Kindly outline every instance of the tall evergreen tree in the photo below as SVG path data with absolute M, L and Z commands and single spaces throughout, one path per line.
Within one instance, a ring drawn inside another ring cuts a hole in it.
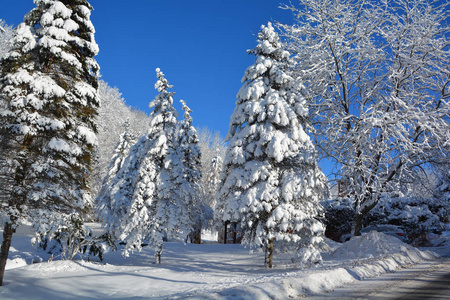
M 180 192 L 181 202 L 186 208 L 186 218 L 188 218 L 188 227 L 186 228 L 189 232 L 189 237 L 192 243 L 201 243 L 201 234 L 202 228 L 206 226 L 212 214 L 212 210 L 202 197 L 200 183 L 202 178 L 201 167 L 201 151 L 199 145 L 199 140 L 197 132 L 192 124 L 193 120 L 190 114 L 192 111 L 183 100 L 181 100 L 184 117 L 180 124 L 177 136 L 177 145 L 182 166 L 180 170 L 174 173 L 183 179 L 180 185 Z
M 124 130 L 120 137 L 113 154 L 106 176 L 104 177 L 102 187 L 96 200 L 97 216 L 101 219 L 106 218 L 115 210 L 110 206 L 111 202 L 109 196 L 109 191 L 110 183 L 118 173 L 122 167 L 125 159 L 128 155 L 131 147 L 137 142 L 137 138 L 134 133 L 130 126 L 128 119 L 123 125 Z
M 108 83 L 99 79 L 98 95 L 99 99 L 102 104 L 98 111 L 98 115 L 96 119 L 98 128 L 97 139 L 98 137 L 98 145 L 96 153 L 95 164 L 93 168 L 92 181 L 92 187 L 91 191 L 94 198 L 97 198 L 103 185 L 103 181 L 109 170 L 111 159 L 121 135 L 123 134 L 123 124 L 128 121 L 131 129 L 137 137 L 142 135 L 147 131 L 149 120 L 148 115 L 142 111 L 137 110 L 132 108 L 127 105 L 118 88 L 114 87 L 110 87 Z
M 299 84 L 287 73 L 289 65 L 289 53 L 283 49 L 277 33 L 270 23 L 261 27 L 256 48 L 248 51 L 257 57 L 254 64 L 247 69 L 242 80 L 244 84 L 237 95 L 236 107 L 231 117 L 230 128 L 226 138 L 229 142 L 221 177 L 221 184 L 218 194 L 222 212 L 220 216 L 222 221 L 240 221 L 243 234 L 243 243 L 253 248 L 265 247 L 266 256 L 265 267 L 272 267 L 274 240 L 295 243 L 299 247 L 298 252 L 304 264 L 321 260 L 320 253 L 313 247 L 322 241 L 323 225 L 316 219 L 322 209 L 319 203 L 325 187 L 325 177 L 318 167 L 315 149 L 310 139 L 304 130 L 305 122 L 308 111 L 305 100 L 298 91 Z
M 213 226 L 214 211 L 216 207 L 216 196 L 218 189 L 220 173 L 222 168 L 223 158 L 225 156 L 226 146 L 224 139 L 220 136 L 219 132 L 212 133 L 208 128 L 202 128 L 198 130 L 199 142 L 198 144 L 201 152 L 201 169 L 202 177 L 200 183 L 203 203 L 211 209 L 211 214 L 204 214 L 203 225 L 209 227 Z M 205 224 L 206 221 L 209 224 Z
M 12 46 L 13 30 L 12 26 L 7 25 L 4 21 L 0 19 L 0 59 L 8 53 Z
M 155 86 L 159 93 L 148 105 L 153 109 L 150 115 L 149 129 L 130 150 L 129 154 L 117 176 L 112 180 L 109 188 L 112 211 L 109 217 L 103 220 L 108 232 L 120 240 L 124 241 L 126 245 L 123 251 L 124 256 L 128 256 L 130 252 L 141 250 L 145 240 L 155 245 L 155 254 L 158 263 L 161 255 L 164 232 L 160 227 L 161 222 L 154 220 L 158 210 L 162 209 L 162 204 L 158 204 L 161 195 L 158 188 L 161 184 L 161 170 L 168 167 L 165 163 L 167 157 L 173 148 L 173 144 L 177 121 L 177 113 L 173 105 L 173 92 L 168 92 L 172 87 L 165 78 L 160 69 L 156 69 L 158 79 Z
M 1 199 L 1 211 L 4 227 L 0 259 L 0 283 L 1 285 L 12 236 L 18 224 L 25 219 L 31 220 L 39 234 L 45 235 L 72 227 L 71 221 L 82 221 L 82 214 L 91 203 L 89 188 L 89 180 L 90 166 L 96 141 L 94 118 L 99 104 L 96 91 L 98 83 L 97 79 L 99 67 L 93 57 L 98 53 L 98 47 L 94 39 L 94 28 L 90 20 L 91 6 L 86 0 L 69 1 L 65 0 L 35 0 L 36 7 L 25 16 L 24 21 L 15 30 L 12 49 L 1 62 L 0 95 L 1 100 L 6 102 L 7 107 L 0 113 L 1 155 L 6 158 L 8 173 L 2 175 L 2 186 L 7 186 L 6 197 Z

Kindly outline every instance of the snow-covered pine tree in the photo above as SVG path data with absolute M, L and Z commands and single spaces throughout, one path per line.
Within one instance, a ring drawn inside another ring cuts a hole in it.
M 93 57 L 98 53 L 98 47 L 94 39 L 94 28 L 90 20 L 91 6 L 86 0 L 71 1 L 45 0 L 35 0 L 36 7 L 25 16 L 24 21 L 15 30 L 12 49 L 1 62 L 0 97 L 8 106 L 0 113 L 1 155 L 6 158 L 8 165 L 8 178 L 1 177 L 8 185 L 7 197 L 1 203 L 1 213 L 4 227 L 2 249 L 0 259 L 0 284 L 2 279 L 11 239 L 17 225 L 24 220 L 31 221 L 40 236 L 47 235 L 72 228 L 71 220 L 82 220 L 82 214 L 91 204 L 92 200 L 89 191 L 89 179 L 90 167 L 96 140 L 94 118 L 99 104 L 97 98 L 98 72 L 99 68 Z M 77 248 L 77 242 L 72 245 Z
M 175 175 L 182 178 L 182 183 L 180 186 L 180 197 L 181 202 L 186 208 L 188 223 L 187 232 L 192 243 L 201 244 L 201 234 L 202 228 L 206 226 L 212 215 L 212 209 L 207 205 L 202 197 L 200 183 L 202 178 L 201 167 L 201 151 L 199 145 L 199 140 L 197 132 L 192 124 L 193 120 L 190 114 L 193 111 L 186 105 L 185 101 L 181 100 L 184 116 L 183 120 L 179 122 L 179 128 L 177 134 L 177 147 L 182 165 L 182 169 L 175 173 Z
M 201 152 L 201 168 L 202 178 L 200 183 L 203 202 L 214 211 L 216 206 L 216 195 L 218 190 L 218 186 L 220 174 L 222 168 L 223 158 L 225 156 L 226 146 L 225 142 L 218 132 L 212 133 L 207 127 L 198 130 L 199 142 L 198 144 Z M 206 217 L 208 217 L 209 228 L 213 223 L 214 213 Z
M 289 64 L 289 53 L 283 49 L 280 40 L 271 23 L 261 27 L 256 48 L 248 52 L 257 56 L 254 64 L 247 69 L 242 80 L 244 84 L 237 95 L 236 107 L 231 117 L 230 128 L 226 138 L 229 142 L 222 173 L 218 200 L 223 208 L 222 221 L 240 221 L 243 234 L 243 243 L 253 248 L 265 247 L 266 258 L 265 263 L 266 267 L 272 268 L 272 263 L 274 240 L 297 244 L 302 264 L 317 263 L 322 259 L 315 246 L 322 242 L 323 225 L 316 219 L 322 210 L 319 202 L 326 187 L 325 178 L 318 166 L 315 149 L 310 139 L 304 130 L 305 120 L 308 113 L 306 102 L 298 90 L 299 84 L 287 73 Z
M 4 21 L 0 19 L 0 59 L 6 55 L 11 48 L 12 46 L 11 41 L 12 43 L 13 34 L 13 30 L 12 26 L 7 25 Z
M 102 187 L 96 200 L 97 215 L 100 220 L 107 218 L 111 214 L 112 210 L 110 206 L 111 202 L 109 196 L 110 193 L 109 188 L 111 182 L 121 169 L 125 159 L 128 156 L 130 148 L 137 142 L 137 138 L 130 126 L 129 119 L 123 124 L 124 130 L 119 139 L 116 146 L 106 175 L 103 180 Z
M 113 153 L 123 131 L 123 125 L 128 119 L 130 124 L 130 128 L 138 137 L 144 134 L 148 128 L 149 118 L 147 114 L 143 112 L 132 108 L 127 105 L 118 88 L 114 87 L 110 87 L 108 83 L 99 79 L 98 95 L 99 99 L 102 104 L 98 111 L 97 121 L 98 131 L 97 135 L 98 141 L 95 163 L 92 176 L 92 187 L 91 191 L 94 198 L 97 198 L 103 184 L 103 180 L 107 174 Z
M 130 252 L 140 251 L 145 240 L 154 244 L 157 263 L 160 259 L 165 231 L 160 225 L 161 221 L 154 220 L 158 210 L 162 210 L 162 205 L 158 205 L 160 195 L 158 189 L 161 184 L 161 172 L 167 162 L 166 158 L 173 147 L 173 143 L 178 114 L 173 106 L 173 92 L 167 91 L 172 87 L 165 78 L 160 69 L 156 69 L 158 79 L 155 86 L 159 93 L 148 105 L 153 109 L 150 115 L 149 129 L 130 150 L 128 156 L 125 160 L 122 167 L 116 176 L 111 182 L 109 189 L 109 195 L 111 203 L 111 214 L 103 222 L 109 234 L 126 243 L 123 252 L 123 256 L 128 256 Z

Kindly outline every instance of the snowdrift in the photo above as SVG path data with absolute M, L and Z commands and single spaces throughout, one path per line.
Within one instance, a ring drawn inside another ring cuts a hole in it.
M 407 267 L 423 261 L 436 259 L 440 256 L 430 251 L 420 251 L 394 237 L 372 231 L 366 235 L 353 238 L 339 247 L 330 254 L 324 254 L 325 266 L 314 270 L 308 270 L 287 274 L 266 282 L 249 286 L 242 286 L 224 290 L 214 294 L 190 297 L 193 299 L 273 299 L 298 298 L 304 296 L 324 293 L 358 280 L 374 277 L 387 272 L 393 272 L 401 268 Z M 342 263 L 332 266 L 333 263 Z

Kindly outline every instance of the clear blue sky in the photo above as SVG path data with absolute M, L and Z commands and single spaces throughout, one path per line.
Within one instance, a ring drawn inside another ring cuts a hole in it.
M 222 137 L 226 135 L 231 115 L 233 111 L 237 92 L 241 86 L 241 79 L 246 68 L 253 63 L 254 57 L 247 54 L 246 50 L 252 48 L 256 45 L 255 37 L 261 25 L 277 21 L 292 22 L 292 14 L 288 11 L 278 8 L 281 1 L 275 0 L 159 0 L 130 0 L 125 2 L 116 0 L 90 0 L 91 4 L 94 8 L 91 19 L 96 29 L 96 40 L 100 48 L 100 53 L 96 58 L 101 68 L 102 79 L 111 85 L 118 87 L 128 105 L 149 112 L 148 104 L 157 93 L 153 86 L 156 80 L 155 68 L 160 67 L 168 80 L 174 87 L 176 108 L 181 112 L 180 99 L 184 99 L 193 111 L 194 125 L 198 127 L 207 127 L 214 131 L 220 131 Z M 0 16 L 7 24 L 17 26 L 22 20 L 24 15 L 35 6 L 32 0 L 2 1 Z
M 253 63 L 255 56 L 247 55 L 246 50 L 256 47 L 256 36 L 262 24 L 279 21 L 286 23 L 293 23 L 292 12 L 278 8 L 281 4 L 289 2 L 287 0 L 130 0 L 125 2 L 116 0 L 90 0 L 91 4 L 94 8 L 91 19 L 96 29 L 96 40 L 100 48 L 100 53 L 96 58 L 101 68 L 102 79 L 111 85 L 118 87 L 128 105 L 135 107 L 149 113 L 148 104 L 158 92 L 153 88 L 156 78 L 155 68 L 160 67 L 168 80 L 174 87 L 176 108 L 182 114 L 179 99 L 184 99 L 193 111 L 192 115 L 195 127 L 207 127 L 213 131 L 219 131 L 223 137 L 227 134 L 231 114 L 234 110 L 236 95 L 242 85 L 241 80 L 247 67 Z M 24 15 L 35 6 L 32 0 L 8 0 L 1 4 L 0 18 L 10 25 L 18 25 L 22 20 Z M 330 170 L 329 164 L 321 163 L 323 170 L 327 175 Z

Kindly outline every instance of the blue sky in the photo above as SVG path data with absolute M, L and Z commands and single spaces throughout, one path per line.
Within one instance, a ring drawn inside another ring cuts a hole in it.
M 91 4 L 94 8 L 91 19 L 96 29 L 96 40 L 100 48 L 100 53 L 96 58 L 101 68 L 102 79 L 111 85 L 118 87 L 128 105 L 149 112 L 148 104 L 157 94 L 154 85 L 156 78 L 155 68 L 160 67 L 168 80 L 174 87 L 176 108 L 181 112 L 180 99 L 184 99 L 193 111 L 194 125 L 198 127 L 207 127 L 213 131 L 219 131 L 223 137 L 227 134 L 230 117 L 234 108 L 236 95 L 241 85 L 240 81 L 246 68 L 254 62 L 254 57 L 247 54 L 246 50 L 252 48 L 257 44 L 255 37 L 261 25 L 271 21 L 292 22 L 292 14 L 288 11 L 278 8 L 281 2 L 277 0 L 159 0 L 130 0 L 125 2 L 116 0 L 90 0 Z M 15 26 L 21 22 L 25 14 L 35 6 L 32 0 L 2 1 L 0 16 L 7 24 Z
M 91 19 L 96 29 L 96 40 L 101 51 L 96 58 L 101 68 L 102 79 L 112 86 L 118 87 L 127 104 L 149 113 L 148 103 L 155 97 L 156 67 L 161 68 L 175 91 L 175 106 L 182 116 L 179 100 L 184 99 L 193 111 L 192 115 L 195 127 L 208 127 L 212 132 L 219 131 L 224 138 L 228 130 L 230 118 L 235 106 L 236 94 L 242 85 L 241 80 L 247 67 L 254 62 L 255 57 L 247 54 L 246 50 L 256 47 L 256 37 L 261 25 L 270 22 L 293 23 L 292 12 L 278 8 L 280 4 L 289 2 L 285 0 L 143 0 L 130 0 L 126 2 L 115 0 L 90 0 L 91 4 L 94 8 Z M 35 6 L 32 0 L 2 1 L 0 16 L 8 25 L 18 25 L 22 20 L 24 15 Z M 321 163 L 325 175 L 330 171 L 330 165 Z

